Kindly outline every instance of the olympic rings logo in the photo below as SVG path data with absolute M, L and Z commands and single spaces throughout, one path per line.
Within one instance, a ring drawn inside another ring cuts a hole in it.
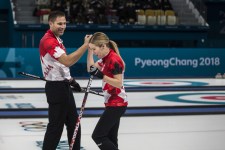
M 24 130 L 27 131 L 36 132 L 40 132 L 45 131 L 47 127 L 47 123 L 39 121 L 21 121 L 23 122 L 19 122 L 19 123 Z
M 69 145 L 67 141 L 64 140 L 59 142 L 57 147 L 56 150 L 68 150 L 69 149 Z M 43 145 L 43 141 L 36 141 L 37 147 L 40 147 L 42 150 Z M 81 146 L 80 149 L 81 150 L 85 150 L 85 148 Z

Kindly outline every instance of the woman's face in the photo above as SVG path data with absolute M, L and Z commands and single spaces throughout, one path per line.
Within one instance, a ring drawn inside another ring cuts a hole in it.
M 108 49 L 104 43 L 101 47 L 94 45 L 96 44 L 89 43 L 89 48 L 93 53 L 95 55 L 100 59 L 103 58 L 109 51 L 109 47 Z

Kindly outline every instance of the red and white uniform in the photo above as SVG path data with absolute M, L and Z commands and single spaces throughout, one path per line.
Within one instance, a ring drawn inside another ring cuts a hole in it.
M 69 80 L 71 77 L 69 67 L 67 67 L 59 62 L 58 59 L 62 54 L 66 53 L 66 50 L 63 44 L 61 39 L 56 37 L 51 30 L 48 30 L 42 38 L 40 42 L 39 48 L 40 50 L 40 57 L 43 75 L 46 80 L 55 81 L 61 81 L 67 79 Z
M 103 74 L 113 78 L 114 75 L 121 74 L 124 76 L 124 65 L 121 59 L 114 51 L 115 50 L 110 49 L 110 51 L 106 56 L 99 60 L 98 61 L 98 65 L 101 66 L 101 70 L 103 73 Z M 127 106 L 128 104 L 127 100 L 127 96 L 125 92 L 124 86 L 120 87 L 122 88 L 117 88 L 107 83 L 103 80 L 102 87 L 103 92 L 104 94 L 105 102 L 105 106 L 117 106 L 115 107 Z

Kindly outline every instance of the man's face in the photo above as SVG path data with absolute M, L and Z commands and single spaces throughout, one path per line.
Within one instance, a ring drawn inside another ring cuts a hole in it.
M 63 35 L 66 28 L 66 18 L 64 17 L 57 17 L 55 21 L 54 22 L 50 21 L 49 23 L 51 31 L 55 34 L 55 36 L 59 37 L 59 36 Z

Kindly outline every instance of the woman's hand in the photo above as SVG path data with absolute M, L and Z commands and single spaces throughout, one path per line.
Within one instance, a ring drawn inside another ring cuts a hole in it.
M 96 67 L 92 65 L 91 67 L 90 65 L 90 72 L 89 73 L 94 76 L 99 77 L 97 78 L 103 79 L 104 74 Z

